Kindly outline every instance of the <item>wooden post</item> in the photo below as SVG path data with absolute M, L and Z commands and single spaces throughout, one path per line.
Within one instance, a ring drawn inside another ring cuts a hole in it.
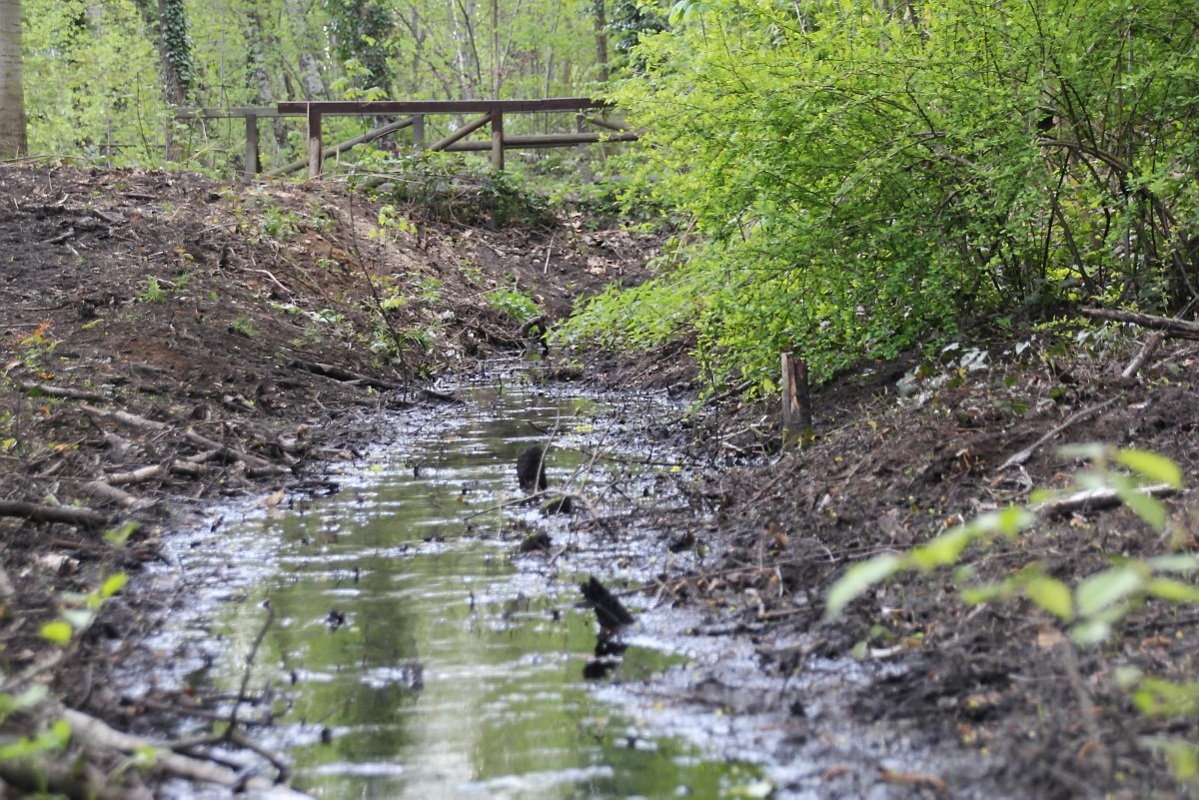
M 498 106 L 494 106 L 491 111 L 491 167 L 497 171 L 504 171 L 504 137 L 503 114 Z
M 588 145 L 581 142 L 577 147 L 580 154 L 579 164 L 583 175 L 584 183 L 594 183 L 595 179 L 590 162 L 586 157 Z M 576 115 L 576 133 L 581 135 L 587 132 L 586 126 L 587 120 L 586 116 L 580 111 Z
M 419 151 L 423 149 L 424 143 L 424 114 L 412 114 L 413 124 L 413 144 L 414 150 Z
M 259 171 L 259 164 L 257 114 L 253 113 L 246 113 L 245 119 L 246 151 L 244 165 L 244 181 L 248 183 L 253 181 Z
M 323 169 L 322 157 L 323 153 L 321 125 L 321 113 L 315 106 L 310 104 L 307 110 L 308 142 L 308 179 L 314 179 L 321 176 Z
M 790 352 L 781 352 L 782 387 L 782 435 L 784 448 L 797 441 L 802 448 L 813 440 L 814 436 L 807 364 L 802 358 L 794 358 Z

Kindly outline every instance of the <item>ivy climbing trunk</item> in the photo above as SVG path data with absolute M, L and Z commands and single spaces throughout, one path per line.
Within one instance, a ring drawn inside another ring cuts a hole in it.
M 183 0 L 136 0 L 136 4 L 144 20 L 159 53 L 161 68 L 163 101 L 169 110 L 186 107 L 194 89 L 195 75 L 186 13 Z M 168 160 L 181 161 L 186 155 L 175 134 L 175 126 L 169 123 L 166 127 L 166 155 Z
M 21 25 L 21 0 L 0 0 L 0 158 L 11 158 L 27 151 L 22 68 Z

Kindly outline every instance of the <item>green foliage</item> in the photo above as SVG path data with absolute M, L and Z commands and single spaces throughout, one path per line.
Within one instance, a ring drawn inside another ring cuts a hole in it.
M 1000 582 L 966 586 L 961 593 L 966 602 L 979 603 L 1021 596 L 1069 628 L 1074 643 L 1090 647 L 1108 642 L 1127 615 L 1149 599 L 1178 604 L 1199 604 L 1199 589 L 1192 579 L 1199 571 L 1199 554 L 1173 553 L 1145 559 L 1110 557 L 1110 566 L 1075 583 L 1048 576 L 1042 564 L 1032 563 Z M 1041 493 L 1029 510 L 1015 506 L 983 516 L 952 529 L 908 553 L 887 553 L 851 566 L 825 596 L 826 619 L 841 613 L 845 606 L 879 584 L 910 571 L 928 571 L 957 565 L 959 583 L 970 582 L 971 566 L 962 564 L 971 543 L 988 543 L 997 534 L 1012 540 L 1036 521 L 1037 507 L 1072 493 Z M 1138 450 L 1119 450 L 1101 444 L 1062 448 L 1066 456 L 1091 459 L 1092 469 L 1076 476 L 1077 490 L 1112 489 L 1128 508 L 1158 532 L 1165 529 L 1165 510 L 1161 503 L 1144 490 L 1145 485 L 1182 488 L 1182 471 L 1177 464 L 1155 453 Z M 1170 680 L 1146 674 L 1135 668 L 1123 667 L 1115 670 L 1116 684 L 1128 692 L 1135 709 L 1149 718 L 1192 718 L 1199 707 L 1199 682 Z M 1199 783 L 1199 745 L 1163 736 L 1144 736 L 1139 743 L 1164 754 L 1176 779 L 1193 785 Z
M 1143 559 L 1112 556 L 1109 567 L 1072 583 L 1049 576 L 1044 566 L 1034 561 L 1000 582 L 963 587 L 962 598 L 972 604 L 1023 597 L 1069 628 L 1070 637 L 1079 646 L 1098 646 L 1112 639 L 1120 622 L 1149 599 L 1178 604 L 1199 604 L 1199 588 L 1192 579 L 1199 571 L 1199 555 L 1181 552 Z M 944 533 L 906 553 L 889 553 L 860 562 L 849 568 L 826 594 L 826 620 L 839 614 L 846 605 L 879 584 L 908 572 L 957 567 L 957 584 L 969 583 L 973 570 L 965 561 L 970 544 L 989 544 L 997 534 L 1012 540 L 1037 521 L 1036 510 L 1046 504 L 1077 492 L 1041 493 L 1030 508 L 1012 507 L 977 518 Z M 1062 448 L 1066 456 L 1092 459 L 1092 469 L 1075 476 L 1075 490 L 1112 489 L 1126 506 L 1157 531 L 1165 530 L 1165 509 L 1146 489 L 1147 485 L 1182 489 L 1182 473 L 1177 464 L 1157 454 L 1133 449 L 1117 449 L 1102 445 Z M 1199 682 L 1178 682 L 1147 675 L 1134 668 L 1122 668 L 1116 672 L 1117 685 L 1129 692 L 1136 709 L 1146 716 L 1160 718 L 1192 718 L 1199 708 Z M 1199 778 L 1199 748 L 1195 744 L 1162 737 L 1144 737 L 1141 744 L 1165 754 L 1177 779 L 1195 785 Z
M 950 337 L 966 317 L 1025 306 L 1035 311 L 1078 300 L 1124 299 L 1167 308 L 1182 300 L 1179 266 L 1192 273 L 1199 257 L 1197 204 L 1199 37 L 1192 4 L 1174 0 L 1091 2 L 1068 0 L 982 4 L 963 0 L 921 5 L 919 16 L 892 12 L 870 3 L 775 4 L 743 0 L 682 1 L 673 8 L 670 31 L 644 37 L 636 50 L 645 70 L 626 79 L 613 94 L 635 125 L 648 129 L 641 183 L 632 188 L 691 214 L 702 243 L 652 294 L 671 308 L 687 310 L 700 357 L 719 380 L 737 373 L 764 381 L 773 374 L 780 349 L 802 352 L 817 379 L 864 357 L 887 357 L 915 344 Z M 635 324 L 659 327 L 658 303 L 648 302 L 622 321 L 622 340 L 654 342 L 657 336 L 631 334 Z
M 1036 522 L 1036 512 L 1046 504 L 1081 491 L 1113 489 L 1120 501 L 1158 532 L 1165 527 L 1165 509 L 1145 488 L 1150 485 L 1181 489 L 1183 473 L 1175 463 L 1155 453 L 1131 449 L 1116 449 L 1101 445 L 1063 448 L 1063 456 L 1091 459 L 1093 469 L 1076 474 L 1072 492 L 1043 492 L 1035 494 L 1028 509 L 1014 506 L 984 515 L 953 528 L 905 554 L 890 553 L 853 565 L 830 590 L 826 599 L 826 618 L 839 614 L 847 604 L 876 585 L 908 571 L 928 571 L 960 564 L 971 544 L 989 544 L 997 534 L 1012 540 Z M 1042 567 L 1034 562 L 1001 582 L 968 586 L 962 590 L 963 599 L 972 604 L 1021 595 L 1065 623 L 1072 623 L 1071 635 L 1079 644 L 1097 644 L 1110 638 L 1116 624 L 1147 596 L 1177 602 L 1199 602 L 1199 589 L 1168 576 L 1199 570 L 1199 556 L 1172 555 L 1148 560 L 1115 559 L 1112 566 L 1080 581 L 1072 591 L 1066 583 L 1046 576 Z
M 230 323 L 230 329 L 248 338 L 253 338 L 258 334 L 253 325 L 253 320 L 246 316 L 239 316 Z
M 45 753 L 65 750 L 70 738 L 71 732 L 69 724 L 64 720 L 60 719 L 34 737 L 22 737 L 12 742 L 0 744 L 0 761 L 25 760 Z
M 528 188 L 524 179 L 509 172 L 497 172 L 483 162 L 465 161 L 456 153 L 424 152 L 415 155 L 393 158 L 377 152 L 367 157 L 359 174 L 386 175 L 389 180 L 375 191 L 382 197 L 391 199 L 389 218 L 398 222 L 404 218 L 396 208 L 400 203 L 410 208 L 409 216 L 418 215 L 470 225 L 508 226 L 545 224 L 553 220 L 546 199 Z
M 43 638 L 61 646 L 69 644 L 76 635 L 90 627 L 105 602 L 121 590 L 127 584 L 127 576 L 123 573 L 117 573 L 104 580 L 98 588 L 86 594 L 65 592 L 60 595 L 60 600 L 67 606 L 60 611 L 60 618 L 43 625 L 41 632 Z
M 162 106 L 157 58 L 136 6 L 127 0 L 106 3 L 99 21 L 87 12 L 92 5 L 82 0 L 24 1 L 24 68 L 30 151 L 34 153 L 73 154 L 91 158 L 107 157 L 117 163 L 160 163 L 167 114 Z
M 118 165 L 158 166 L 168 163 L 167 146 L 189 165 L 227 176 L 241 167 L 245 131 L 241 120 L 177 121 L 172 104 L 217 108 L 272 105 L 279 100 L 379 99 L 389 97 L 412 99 L 521 98 L 585 94 L 598 73 L 590 0 L 528 0 L 513 4 L 429 4 L 420 0 L 326 0 L 312 4 L 283 0 L 208 2 L 197 0 L 113 0 L 99 4 L 82 0 L 23 0 L 25 85 L 31 152 L 101 160 Z M 265 168 L 282 165 L 304 153 L 303 119 L 260 120 L 260 150 Z M 344 140 L 365 132 L 374 119 L 330 116 L 324 123 L 329 140 Z M 445 116 L 427 119 L 427 137 L 439 137 L 462 121 Z M 530 117 L 510 120 L 512 132 L 544 132 L 547 120 Z M 557 127 L 573 126 L 573 116 L 564 115 Z
M 487 292 L 485 296 L 492 307 L 506 314 L 522 324 L 535 318 L 541 314 L 541 309 L 533 298 L 515 289 L 500 288 Z
M 137 297 L 141 302 L 152 303 L 165 301 L 167 297 L 166 293 L 163 289 L 157 277 L 153 276 L 149 276 L 146 280 L 146 289 Z
M 105 603 L 123 589 L 127 582 L 126 573 L 116 573 L 103 580 L 97 588 L 85 594 L 70 592 L 59 593 L 58 599 L 62 607 L 58 618 L 43 625 L 40 632 L 44 639 L 65 649 L 91 626 Z M 0 737 L 0 761 L 28 759 L 65 749 L 70 737 L 70 726 L 61 718 L 33 737 L 8 738 Z M 0 692 L 0 724 L 14 713 L 31 710 L 51 695 L 46 685 L 36 684 L 16 693 Z M 119 531 L 106 533 L 106 538 L 122 545 L 129 534 Z M 0 684 L 4 684 L 4 676 L 0 672 Z

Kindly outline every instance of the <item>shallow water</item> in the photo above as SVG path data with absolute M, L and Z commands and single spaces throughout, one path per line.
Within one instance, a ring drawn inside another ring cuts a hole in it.
M 291 499 L 271 508 L 258 504 L 223 510 L 224 524 L 176 540 L 174 556 L 192 574 L 212 574 L 207 587 L 188 596 L 187 609 L 158 646 L 190 654 L 176 664 L 178 678 L 235 694 L 253 654 L 252 691 L 267 694 L 277 725 L 252 730 L 262 743 L 285 751 L 294 766 L 293 786 L 321 797 L 420 798 L 477 797 L 717 797 L 740 793 L 757 780 L 754 767 L 706 756 L 682 738 L 655 736 L 624 706 L 604 700 L 582 673 L 597 643 L 594 613 L 579 607 L 578 583 L 594 570 L 608 581 L 615 568 L 631 584 L 662 568 L 666 547 L 645 548 L 646 532 L 607 531 L 580 508 L 572 517 L 544 517 L 535 508 L 519 505 L 514 459 L 529 443 L 553 441 L 547 460 L 550 483 L 586 494 L 604 516 L 637 502 L 662 502 L 671 456 L 642 446 L 635 455 L 612 445 L 650 417 L 677 412 L 651 398 L 640 398 L 636 411 L 605 406 L 585 397 L 545 394 L 509 375 L 458 391 L 467 404 L 400 416 L 394 442 L 335 478 L 344 488 L 332 497 Z M 686 659 L 639 642 L 627 652 L 614 678 L 656 675 Z M 519 555 L 519 541 L 534 530 L 548 531 L 554 542 L 549 554 Z M 261 718 L 268 709 L 241 707 L 241 718 Z M 636 612 L 644 601 L 631 595 L 626 601 Z

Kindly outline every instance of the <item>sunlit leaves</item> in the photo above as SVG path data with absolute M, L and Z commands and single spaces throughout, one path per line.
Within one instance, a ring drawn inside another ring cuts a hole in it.
M 1043 609 L 1064 621 L 1068 621 L 1074 617 L 1074 599 L 1068 586 L 1063 582 L 1044 576 L 1038 576 L 1025 583 L 1024 592 L 1030 600 Z
M 8 761 L 29 758 L 45 752 L 59 751 L 65 748 L 69 741 L 71 733 L 70 725 L 63 720 L 58 720 L 48 728 L 34 737 L 24 737 L 16 741 L 0 746 L 0 761 Z
M 49 695 L 48 687 L 40 684 L 36 684 L 18 694 L 0 693 L 0 725 L 12 714 L 21 711 L 29 710 L 37 705 Z
M 1174 488 L 1181 488 L 1183 481 L 1181 468 L 1172 460 L 1153 452 L 1134 449 L 1121 449 L 1114 452 L 1114 460 L 1137 473 L 1149 481 L 1164 483 Z
M 69 643 L 73 634 L 73 628 L 69 622 L 63 619 L 59 619 L 45 624 L 41 629 L 41 636 L 50 642 L 63 646 Z

